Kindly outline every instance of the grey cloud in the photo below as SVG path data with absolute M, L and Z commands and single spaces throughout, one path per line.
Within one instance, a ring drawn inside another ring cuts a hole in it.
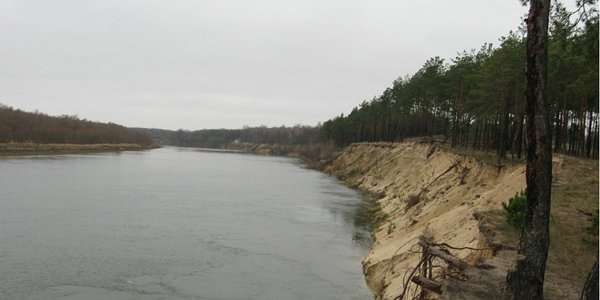
M 431 55 L 451 58 L 459 51 L 478 47 L 485 42 L 493 42 L 518 26 L 519 18 L 526 10 L 516 1 L 478 0 L 441 1 L 355 0 L 300 1 L 250 0 L 199 1 L 185 0 L 160 1 L 156 0 L 59 1 L 5 0 L 0 3 L 0 78 L 0 103 L 28 110 L 36 109 L 51 114 L 75 114 L 88 119 L 134 126 L 196 129 L 201 128 L 232 128 L 248 125 L 280 126 L 300 123 L 312 125 L 350 110 L 361 102 L 379 94 L 399 76 L 415 72 Z

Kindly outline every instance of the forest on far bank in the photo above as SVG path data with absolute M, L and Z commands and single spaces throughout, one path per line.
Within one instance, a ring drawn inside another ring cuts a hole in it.
M 319 143 L 324 141 L 321 135 L 321 127 L 298 125 L 291 127 L 282 126 L 280 127 L 268 127 L 264 126 L 256 127 L 245 127 L 241 129 L 206 129 L 193 131 L 180 129 L 176 131 L 159 129 L 150 129 L 136 128 L 136 130 L 147 131 L 158 144 L 185 147 L 216 148 L 226 148 L 231 144 L 237 141 L 245 143 L 260 144 L 301 145 L 306 145 Z
M 114 144 L 129 143 L 143 145 L 167 145 L 184 147 L 225 148 L 236 140 L 240 142 L 256 144 L 304 145 L 321 143 L 320 127 L 298 125 L 291 127 L 282 126 L 269 128 L 265 126 L 255 127 L 246 127 L 242 129 L 206 129 L 193 131 L 180 129 L 176 131 L 161 129 L 137 128 L 129 128 L 113 123 L 107 123 L 95 122 L 68 115 L 56 116 L 51 116 L 37 111 L 29 112 L 0 104 L 0 143 L 78 144 Z
M 49 143 L 72 144 L 116 144 L 129 143 L 143 145 L 150 145 L 154 143 L 148 132 L 142 131 L 130 130 L 123 126 L 112 123 L 102 123 L 79 119 L 78 117 L 65 115 L 56 117 L 37 112 L 27 112 L 4 105 L 0 104 L 0 143 L 9 143 L 13 142 L 20 143 L 32 142 L 45 144 Z
M 495 152 L 499 159 L 524 156 L 525 143 L 525 34 L 522 28 L 517 32 L 511 32 L 500 40 L 499 47 L 486 43 L 479 48 L 461 52 L 449 62 L 439 57 L 429 58 L 415 74 L 398 78 L 378 96 L 364 101 L 349 113 L 339 115 L 316 126 L 246 127 L 241 129 L 165 130 L 161 129 L 129 128 L 112 123 L 101 123 L 81 120 L 74 116 L 55 117 L 36 112 L 26 112 L 0 104 L 0 142 L 72 143 L 77 144 L 114 143 L 158 144 L 189 147 L 224 148 L 235 142 L 259 144 L 300 145 L 323 143 L 334 144 L 340 147 L 356 142 L 401 142 L 406 138 L 426 136 L 442 136 L 443 142 L 455 147 L 462 147 Z M 551 105 L 553 152 L 598 159 L 599 153 L 599 108 L 598 13 L 593 2 L 582 1 L 576 11 L 569 11 L 558 1 L 553 1 L 550 23 L 548 61 L 548 94 Z

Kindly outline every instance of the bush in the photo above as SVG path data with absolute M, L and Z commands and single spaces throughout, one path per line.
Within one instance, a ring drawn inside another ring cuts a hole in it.
M 421 201 L 421 197 L 419 195 L 415 194 L 410 194 L 405 200 L 406 205 L 405 210 L 407 210 L 419 203 Z
M 525 190 L 515 194 L 515 196 L 509 199 L 508 203 L 504 202 L 501 204 L 506 212 L 506 220 L 511 226 L 516 227 L 520 227 L 522 223 L 525 214 L 526 208 L 526 194 Z

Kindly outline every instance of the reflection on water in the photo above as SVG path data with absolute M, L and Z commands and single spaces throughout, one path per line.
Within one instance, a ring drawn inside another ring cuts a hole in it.
M 342 182 L 334 182 L 332 185 L 330 180 L 324 180 L 322 187 L 325 193 L 330 200 L 323 202 L 323 206 L 333 215 L 338 219 L 340 219 L 350 227 L 355 229 L 352 235 L 352 240 L 358 245 L 368 250 L 372 244 L 372 238 L 370 234 L 373 225 L 372 221 L 373 217 L 368 213 L 372 210 L 368 209 L 372 204 L 368 201 L 366 196 L 359 196 L 366 200 L 358 202 L 350 202 L 346 199 L 358 197 L 357 192 L 344 186 Z
M 371 299 L 364 283 L 360 261 L 370 243 L 362 196 L 330 177 L 300 167 L 297 161 L 285 158 L 197 151 L 193 149 L 168 148 L 144 152 L 127 152 L 119 154 L 44 156 L 0 159 L 0 241 L 0 299 Z

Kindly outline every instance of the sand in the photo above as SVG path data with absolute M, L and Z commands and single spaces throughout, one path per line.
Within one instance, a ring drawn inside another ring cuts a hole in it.
M 413 142 L 397 144 L 376 143 L 364 144 L 354 144 L 344 149 L 329 166 L 326 171 L 346 181 L 349 185 L 374 195 L 379 209 L 379 225 L 374 229 L 374 246 L 362 262 L 366 280 L 377 299 L 394 299 L 402 293 L 406 274 L 417 264 L 421 257 L 417 244 L 419 236 L 425 236 L 439 243 L 446 243 L 455 247 L 485 248 L 491 245 L 479 229 L 479 223 L 475 216 L 476 212 L 501 209 L 501 204 L 525 188 L 525 165 L 517 165 L 498 167 L 469 158 L 430 144 Z M 483 257 L 491 257 L 491 251 L 453 250 L 452 254 L 473 264 Z M 499 270 L 504 275 L 506 270 Z

